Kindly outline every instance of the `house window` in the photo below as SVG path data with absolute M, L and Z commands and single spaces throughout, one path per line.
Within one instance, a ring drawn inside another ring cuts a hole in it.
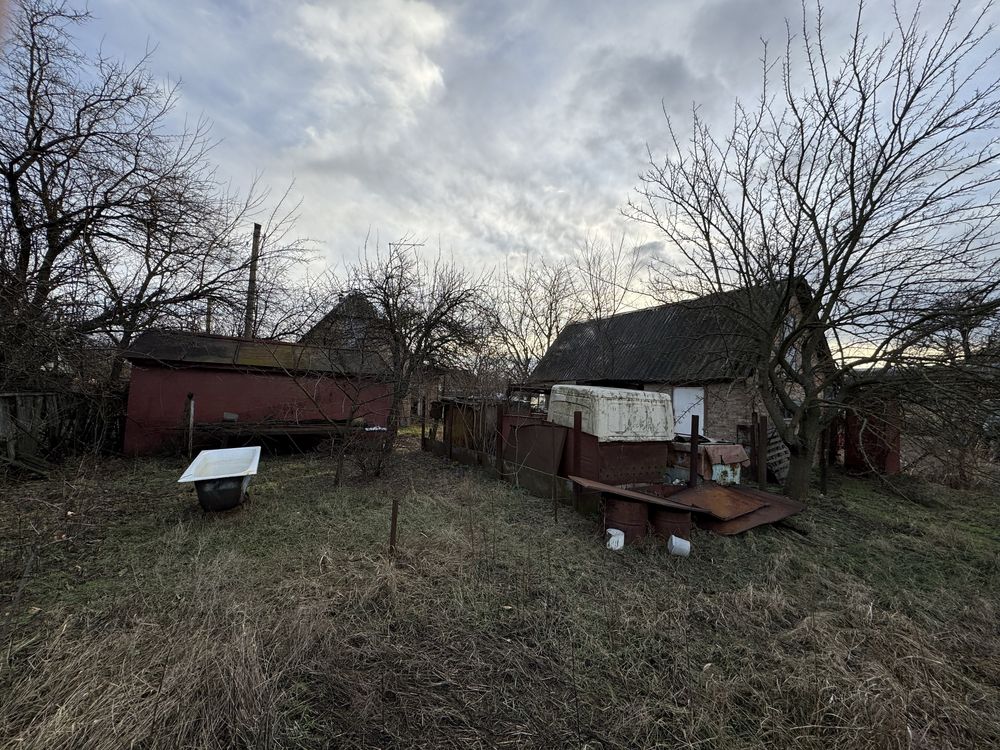
M 684 387 L 678 386 L 673 388 L 672 397 L 672 403 L 675 420 L 674 431 L 679 434 L 689 435 L 691 431 L 691 417 L 696 414 L 699 418 L 699 432 L 704 433 L 706 428 L 704 407 L 705 401 L 705 387 Z

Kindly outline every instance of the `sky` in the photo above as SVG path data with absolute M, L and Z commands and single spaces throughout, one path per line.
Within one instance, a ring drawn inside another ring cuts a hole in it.
M 762 38 L 782 49 L 786 17 L 801 21 L 799 0 L 663 0 L 656 2 L 426 0 L 89 0 L 94 19 L 80 34 L 82 45 L 102 45 L 105 53 L 135 60 L 148 45 L 157 47 L 150 66 L 156 75 L 182 82 L 178 115 L 210 118 L 218 143 L 212 155 L 223 175 L 245 187 L 256 172 L 279 193 L 294 179 L 293 195 L 303 200 L 297 234 L 316 240 L 323 262 L 336 265 L 355 259 L 367 236 L 385 241 L 408 235 L 439 247 L 468 266 L 491 265 L 525 253 L 555 257 L 567 254 L 585 238 L 627 232 L 635 243 L 658 241 L 649 229 L 624 220 L 620 214 L 651 152 L 662 155 L 666 144 L 664 111 L 685 126 L 695 105 L 708 120 L 724 124 L 737 97 L 752 99 L 758 94 Z M 826 18 L 830 29 L 845 25 L 835 3 Z

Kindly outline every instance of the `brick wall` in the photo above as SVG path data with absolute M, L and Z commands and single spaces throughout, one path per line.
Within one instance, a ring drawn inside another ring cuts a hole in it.
M 755 405 L 753 396 L 754 390 L 749 382 L 743 380 L 726 383 L 716 383 L 705 385 L 704 421 L 701 427 L 702 433 L 714 439 L 733 441 L 737 439 L 737 424 L 749 424 L 752 412 L 756 409 L 760 411 L 762 407 L 758 399 Z M 644 389 L 672 394 L 673 386 L 664 384 L 645 384 Z
M 735 381 L 728 383 L 718 383 L 710 384 L 705 387 L 705 426 L 702 431 L 709 437 L 724 440 L 737 440 L 737 424 L 749 424 L 751 415 L 755 408 L 754 389 L 747 381 Z M 755 407 L 760 409 L 759 402 Z

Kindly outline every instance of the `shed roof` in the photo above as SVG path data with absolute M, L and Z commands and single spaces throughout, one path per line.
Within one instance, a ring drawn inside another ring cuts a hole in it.
M 748 290 L 739 289 L 688 301 L 671 303 L 616 315 L 605 319 L 584 321 L 568 325 L 541 359 L 531 376 L 531 382 L 590 381 L 614 381 L 681 384 L 734 380 L 749 375 L 753 337 L 740 307 L 748 302 Z M 753 289 L 754 300 L 759 303 L 768 293 L 759 289 Z
M 166 365 L 181 365 L 297 372 L 380 375 L 386 372 L 385 364 L 375 354 L 346 349 L 333 349 L 283 342 L 174 331 L 149 331 L 141 334 L 124 354 L 126 358 L 133 361 L 155 362 Z

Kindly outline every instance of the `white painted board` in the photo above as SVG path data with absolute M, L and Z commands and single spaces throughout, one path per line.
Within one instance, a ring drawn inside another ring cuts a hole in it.
M 673 390 L 673 401 L 675 417 L 675 432 L 684 435 L 690 435 L 691 417 L 696 414 L 699 418 L 699 432 L 705 435 L 705 387 L 699 387 L 675 386 Z

